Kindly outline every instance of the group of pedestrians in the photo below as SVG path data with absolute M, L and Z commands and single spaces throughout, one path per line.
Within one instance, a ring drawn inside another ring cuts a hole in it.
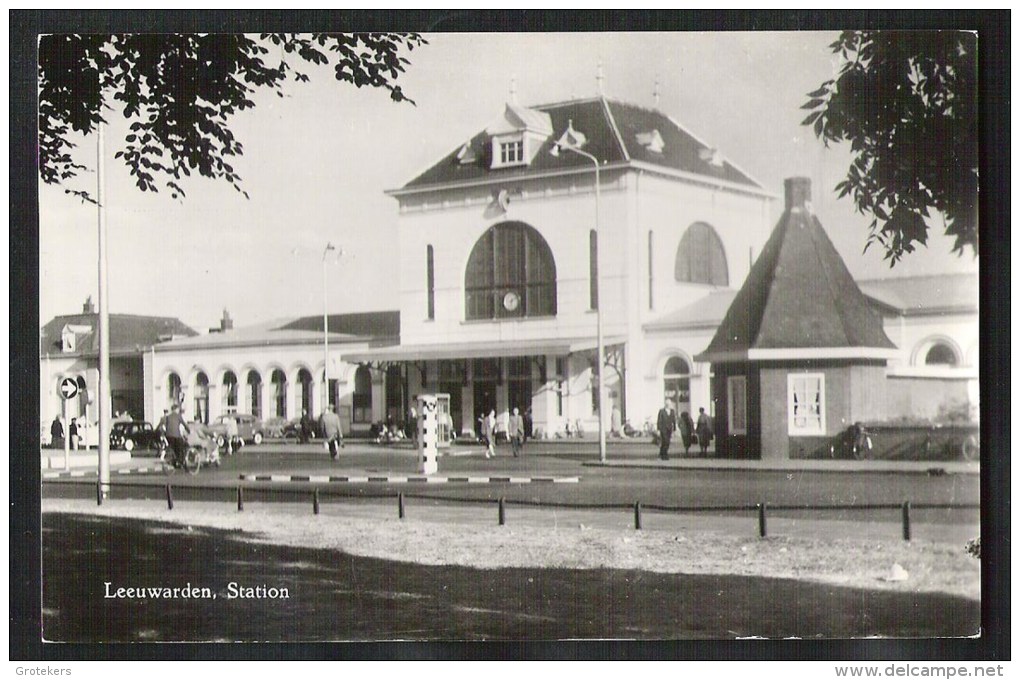
M 710 443 L 714 436 L 711 418 L 705 412 L 705 408 L 699 408 L 699 416 L 696 424 L 686 410 L 677 417 L 670 400 L 666 399 L 663 408 L 658 411 L 656 428 L 659 436 L 659 457 L 663 460 L 669 460 L 669 449 L 673 432 L 678 430 L 685 450 L 685 455 L 689 455 L 691 445 L 696 442 L 699 446 L 702 454 L 706 454 Z
M 526 433 L 524 418 L 520 413 L 519 407 L 514 407 L 507 420 L 504 428 L 508 439 L 511 444 L 512 453 L 514 457 L 519 457 L 522 451 Z M 495 410 L 490 408 L 489 413 L 481 416 L 479 420 L 479 426 L 480 438 L 486 446 L 485 458 L 491 458 L 495 456 L 495 442 L 497 432 Z

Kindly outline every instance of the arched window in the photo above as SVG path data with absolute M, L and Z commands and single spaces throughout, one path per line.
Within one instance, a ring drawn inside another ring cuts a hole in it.
M 301 409 L 309 414 L 313 414 L 312 397 L 312 375 L 307 369 L 303 368 L 298 372 L 297 381 L 300 387 L 300 399 Z
M 181 388 L 182 388 L 180 376 L 175 373 L 170 373 L 167 377 L 166 403 L 165 408 L 169 409 L 174 404 L 179 404 L 181 400 Z
M 358 423 L 370 423 L 372 418 L 372 391 L 371 370 L 366 366 L 360 365 L 355 373 L 355 389 L 353 395 L 353 422 Z
M 728 286 L 728 270 L 725 252 L 721 241 L 714 229 L 706 223 L 699 222 L 691 225 L 682 238 L 677 252 L 675 264 L 675 277 L 676 281 L 724 286 Z
M 277 417 L 286 418 L 287 381 L 285 373 L 279 369 L 275 369 L 271 375 L 271 382 L 273 389 L 273 416 Z
M 952 347 L 944 343 L 934 343 L 925 355 L 925 365 L 954 366 L 958 365 L 958 358 Z
M 226 412 L 234 412 L 237 410 L 238 398 L 238 392 L 237 377 L 233 372 L 228 370 L 224 374 L 222 383 L 223 391 L 223 410 Z
M 691 410 L 690 397 L 690 367 L 687 361 L 679 356 L 672 356 L 667 361 L 664 368 L 664 398 L 671 401 L 677 415 L 687 410 L 688 414 Z
M 506 222 L 492 227 L 477 241 L 469 257 L 465 277 L 466 318 L 472 320 L 556 315 L 556 270 L 551 251 L 542 236 L 533 228 L 522 223 Z
M 257 417 L 262 418 L 262 380 L 260 374 L 253 370 L 248 373 L 247 379 L 249 412 Z
M 209 415 L 209 382 L 208 378 L 204 372 L 200 372 L 196 375 L 195 382 L 194 405 L 194 420 L 208 425 Z

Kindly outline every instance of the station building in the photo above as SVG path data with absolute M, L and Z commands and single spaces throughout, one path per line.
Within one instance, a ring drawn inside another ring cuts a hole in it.
M 462 434 L 474 433 L 478 417 L 494 408 L 502 421 L 513 407 L 529 414 L 534 437 L 563 437 L 569 432 L 597 430 L 600 413 L 607 427 L 626 419 L 639 430 L 668 398 L 678 410 L 723 415 L 722 395 L 712 384 L 718 368 L 706 352 L 772 232 L 770 217 L 775 195 L 664 112 L 601 97 L 529 107 L 511 102 L 469 140 L 451 140 L 451 151 L 403 186 L 386 192 L 396 201 L 399 261 L 399 310 L 329 316 L 330 382 L 326 387 L 323 317 L 303 317 L 235 330 L 227 317 L 214 334 L 172 337 L 139 352 L 145 418 L 152 419 L 182 394 L 188 415 L 204 421 L 230 409 L 289 419 L 336 402 L 347 432 L 366 432 L 373 422 L 405 420 L 417 393 L 448 393 L 454 428 Z M 974 411 L 977 403 L 977 279 L 971 275 L 859 281 L 861 298 L 887 337 L 881 374 L 886 386 L 885 417 L 936 418 L 959 402 Z M 602 312 L 608 405 L 600 409 L 596 367 L 596 318 Z M 54 384 L 54 372 L 48 371 L 42 384 Z

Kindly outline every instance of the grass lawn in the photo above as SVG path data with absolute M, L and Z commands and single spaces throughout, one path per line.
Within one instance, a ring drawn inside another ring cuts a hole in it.
M 358 556 L 334 549 L 281 545 L 255 540 L 244 532 L 130 518 L 43 512 L 43 579 L 44 639 L 54 641 L 297 641 L 370 640 L 549 640 L 575 638 L 682 639 L 752 636 L 849 637 L 880 636 L 905 637 L 964 636 L 974 634 L 980 621 L 980 603 L 975 599 L 926 590 L 865 588 L 743 574 L 671 573 L 630 568 L 487 567 L 426 564 Z M 209 587 L 216 599 L 105 599 L 106 581 L 117 587 Z M 227 599 L 230 582 L 252 587 L 264 585 L 288 591 L 288 599 Z

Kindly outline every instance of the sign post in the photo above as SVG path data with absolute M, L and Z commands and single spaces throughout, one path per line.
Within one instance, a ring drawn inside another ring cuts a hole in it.
M 433 474 L 437 472 L 437 447 L 438 431 L 437 422 L 437 399 L 435 395 L 419 395 L 417 399 L 418 427 L 418 472 L 424 474 Z
M 70 440 L 68 410 L 68 401 L 78 395 L 78 383 L 73 379 L 68 377 L 63 379 L 60 384 L 59 391 L 62 401 L 63 426 L 64 434 L 63 438 L 64 442 L 64 471 L 70 471 L 69 450 Z

